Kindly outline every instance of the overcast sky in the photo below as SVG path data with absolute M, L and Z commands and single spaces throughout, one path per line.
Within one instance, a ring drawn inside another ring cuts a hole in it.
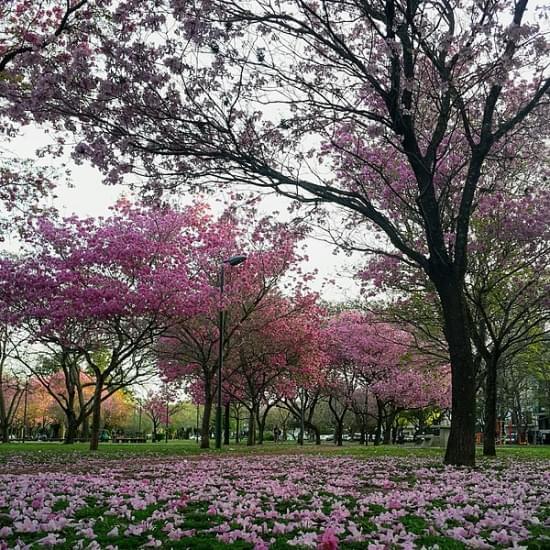
M 76 165 L 70 158 L 56 159 L 36 159 L 40 164 L 61 167 L 64 161 L 72 172 L 72 188 L 62 183 L 56 189 L 56 197 L 52 202 L 62 215 L 96 216 L 107 215 L 110 207 L 123 195 L 130 197 L 131 193 L 128 188 L 120 186 L 109 186 L 101 183 L 101 174 L 91 165 Z M 311 285 L 314 290 L 323 291 L 323 298 L 330 301 L 347 301 L 359 296 L 359 287 L 352 279 L 353 265 L 358 262 L 358 257 L 350 258 L 343 254 L 334 254 L 334 246 L 319 239 L 309 238 L 307 242 L 307 252 L 310 259 L 306 266 L 309 270 L 318 269 L 319 275 Z M 49 142 L 49 137 L 42 131 L 36 128 L 27 128 L 20 136 L 9 144 L 8 154 L 24 158 L 36 158 L 35 151 Z M 262 211 L 267 214 L 275 211 L 286 212 L 288 201 L 280 196 L 269 196 L 262 202 Z M 220 198 L 225 200 L 227 193 L 220 192 L 218 195 L 208 200 L 213 205 L 220 205 Z M 12 249 L 18 247 L 14 241 L 8 241 L 7 246 Z M 335 279 L 336 284 L 322 284 L 325 280 Z

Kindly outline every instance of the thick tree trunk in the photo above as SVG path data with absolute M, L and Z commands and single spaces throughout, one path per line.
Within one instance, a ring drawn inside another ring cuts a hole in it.
M 65 434 L 64 443 L 67 444 L 74 444 L 78 436 L 78 431 L 79 425 L 78 420 L 76 414 L 73 410 L 66 410 L 67 424 L 67 429 Z
M 80 431 L 80 435 L 81 439 L 86 440 L 90 439 L 90 426 L 89 417 L 87 414 L 82 421 L 82 426 Z
M 264 441 L 265 429 L 265 421 L 258 420 L 258 437 L 257 441 L 258 445 L 263 445 Z
M 493 353 L 486 366 L 485 394 L 484 423 L 483 454 L 486 456 L 496 456 L 496 436 L 497 408 L 497 382 L 498 360 L 497 354 Z
M 338 446 L 343 446 L 343 422 L 342 422 L 337 419 L 336 422 L 335 440 L 335 444 Z
M 4 422 L 1 427 L 1 432 L 0 434 L 2 443 L 9 443 L 9 428 L 8 423 Z
M 391 442 L 391 428 L 387 426 L 387 422 L 385 427 L 383 437 L 382 444 L 387 445 L 389 445 Z
M 90 450 L 94 451 L 98 449 L 99 443 L 101 423 L 101 395 L 103 387 L 103 382 L 100 378 L 96 383 L 94 394 L 92 414 L 91 434 L 90 443 Z
M 445 456 L 445 463 L 460 466 L 475 467 L 475 430 L 476 408 L 476 384 L 475 371 L 471 344 L 469 320 L 466 303 L 461 282 L 450 281 L 451 276 L 445 276 L 440 278 L 436 277 L 435 282 L 442 306 L 445 334 L 449 349 L 452 374 L 452 413 L 450 434 Z
M 205 449 L 209 449 L 210 437 L 210 422 L 212 410 L 212 399 L 208 390 L 205 394 L 206 401 L 205 401 L 203 409 L 203 413 L 201 427 L 201 439 L 200 448 Z
M 230 403 L 228 400 L 225 404 L 224 409 L 224 439 L 223 443 L 228 446 L 230 442 Z

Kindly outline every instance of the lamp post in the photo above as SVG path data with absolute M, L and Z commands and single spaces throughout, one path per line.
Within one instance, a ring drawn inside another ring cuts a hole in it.
M 166 416 L 165 433 L 165 443 L 168 444 L 168 437 L 169 417 L 169 400 L 168 385 L 166 382 L 165 386 L 166 398 L 165 408 L 166 408 L 165 412 Z
M 215 443 L 216 449 L 221 449 L 222 441 L 222 374 L 223 362 L 224 340 L 224 322 L 225 312 L 223 308 L 224 280 L 224 272 L 225 264 L 232 266 L 240 265 L 248 258 L 244 255 L 236 255 L 222 262 L 220 266 L 219 283 L 220 281 L 220 299 L 219 322 L 219 340 L 217 382 L 216 418 L 216 424 Z
M 28 375 L 25 382 L 24 395 L 24 406 L 23 429 L 23 433 L 22 442 L 25 443 L 27 430 L 27 419 L 28 397 L 28 393 L 29 377 Z

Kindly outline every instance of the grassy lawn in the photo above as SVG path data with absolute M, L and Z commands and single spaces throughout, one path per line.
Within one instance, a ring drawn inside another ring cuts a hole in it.
M 86 443 L 67 445 L 61 443 L 35 442 L 0 444 L 0 462 L 3 455 L 22 454 L 56 455 L 68 453 L 93 454 L 104 457 L 126 455 L 154 455 L 171 456 L 204 455 L 209 456 L 223 454 L 244 455 L 253 454 L 317 454 L 337 456 L 352 456 L 358 458 L 369 458 L 378 456 L 401 457 L 443 457 L 443 448 L 427 448 L 416 446 L 395 445 L 365 446 L 354 443 L 345 444 L 340 448 L 331 443 L 298 445 L 294 442 L 274 443 L 269 442 L 251 447 L 241 444 L 224 445 L 221 451 L 214 449 L 214 442 L 211 449 L 200 449 L 195 440 L 177 440 L 168 442 L 128 444 L 101 443 L 99 450 L 95 453 L 90 452 Z M 497 448 L 498 458 L 529 459 L 550 459 L 550 445 L 510 445 Z M 482 458 L 482 448 L 477 448 L 478 457 Z

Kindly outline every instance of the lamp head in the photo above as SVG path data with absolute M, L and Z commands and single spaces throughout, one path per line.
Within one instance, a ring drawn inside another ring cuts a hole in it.
M 238 265 L 242 263 L 247 259 L 247 255 L 237 255 L 223 261 L 225 262 L 222 263 L 230 264 L 228 265 L 234 266 Z

